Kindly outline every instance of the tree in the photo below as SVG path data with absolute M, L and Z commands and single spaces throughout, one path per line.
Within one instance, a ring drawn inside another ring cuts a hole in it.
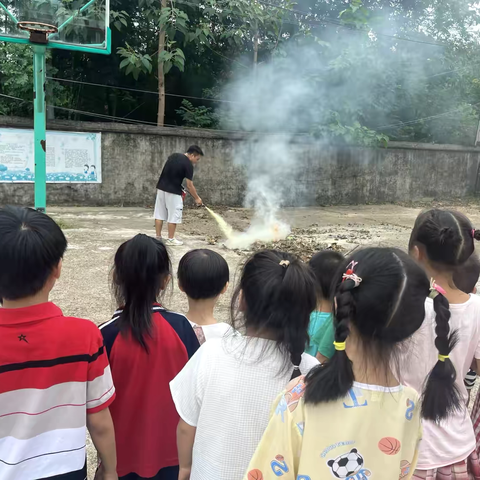
M 33 116 L 33 54 L 30 46 L 12 43 L 0 42 L 0 93 L 7 96 L 0 96 L 0 115 L 26 116 Z M 61 85 L 53 82 L 47 82 L 47 104 L 52 105 L 52 98 L 56 99 L 55 105 L 62 107 L 68 104 L 70 100 L 70 96 L 68 90 Z M 51 65 L 51 51 L 47 51 L 47 76 L 53 76 L 57 74 L 57 69 Z M 24 101 L 22 103 L 14 99 L 19 98 Z
M 161 0 L 160 7 L 155 0 L 139 0 L 138 4 L 144 18 L 136 21 L 146 20 L 152 29 L 152 33 L 158 37 L 158 48 L 154 55 L 146 53 L 151 46 L 147 43 L 142 44 L 139 49 L 134 48 L 127 43 L 125 47 L 120 47 L 116 50 L 123 59 L 119 68 L 124 68 L 126 75 L 132 74 L 136 80 L 141 73 L 148 74 L 152 73 L 152 57 L 156 55 L 159 99 L 158 106 L 157 125 L 163 125 L 165 113 L 165 76 L 173 66 L 183 72 L 185 67 L 185 55 L 179 44 L 185 44 L 189 42 L 206 42 L 210 33 L 205 25 L 193 29 L 189 22 L 188 15 L 182 10 L 176 7 L 174 0 L 170 0 L 170 6 L 167 6 L 167 0 Z

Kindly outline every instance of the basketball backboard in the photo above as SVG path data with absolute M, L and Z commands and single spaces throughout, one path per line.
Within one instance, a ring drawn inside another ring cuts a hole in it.
M 47 35 L 47 42 L 44 47 L 109 54 L 111 49 L 109 22 L 109 0 L 0 0 L 0 39 L 9 42 L 29 44 L 35 43 L 34 37 L 31 37 L 31 32 L 18 28 L 25 22 L 52 25 L 53 31 Z

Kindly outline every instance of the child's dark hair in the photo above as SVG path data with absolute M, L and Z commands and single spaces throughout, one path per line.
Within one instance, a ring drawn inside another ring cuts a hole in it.
M 347 339 L 352 324 L 369 356 L 367 360 L 377 365 L 383 365 L 387 372 L 398 346 L 422 325 L 425 315 L 425 300 L 429 294 L 430 284 L 422 268 L 411 258 L 401 250 L 386 248 L 368 248 L 357 252 L 345 261 L 335 278 L 335 297 L 336 301 L 335 324 L 335 341 L 342 345 Z M 337 350 L 328 363 L 311 371 L 306 378 L 307 385 L 305 398 L 307 402 L 316 404 L 336 400 L 345 396 L 353 385 L 354 379 L 352 365 L 345 350 Z M 425 418 L 436 420 L 445 417 L 455 406 L 453 398 L 449 392 L 454 386 L 443 380 L 440 385 L 430 382 L 426 384 L 424 396 L 429 399 L 432 395 L 443 396 L 437 403 L 429 403 L 423 406 L 422 413 Z M 360 284 L 350 277 L 343 279 L 342 275 L 353 268 L 355 275 L 361 278 Z
M 474 252 L 474 240 L 480 239 L 480 231 L 474 229 L 468 218 L 460 212 L 448 210 L 432 209 L 421 213 L 417 218 L 409 242 L 409 250 L 413 252 L 414 246 L 425 255 L 432 267 L 436 270 L 452 274 L 470 258 Z M 456 372 L 453 364 L 448 357 L 457 340 L 456 332 L 450 332 L 449 321 L 450 317 L 449 302 L 440 292 L 434 299 L 433 303 L 436 316 L 436 335 L 435 344 L 443 361 L 439 360 L 427 379 L 427 388 L 422 399 L 422 410 L 429 410 L 438 406 L 446 408 L 459 408 L 460 402 L 460 394 L 455 384 Z
M 453 281 L 456 287 L 463 292 L 468 294 L 473 293 L 480 276 L 480 260 L 474 252 L 465 263 L 457 268 L 453 274 Z
M 299 367 L 304 350 L 308 340 L 308 328 L 310 315 L 316 306 L 316 284 L 314 276 L 309 267 L 296 257 L 287 253 L 270 250 L 265 250 L 257 253 L 246 262 L 242 272 L 240 282 L 234 294 L 232 301 L 232 322 L 234 329 L 239 330 L 243 328 L 259 333 L 263 333 L 274 339 L 282 352 L 288 354 L 291 362 L 286 361 L 286 366 L 293 364 L 294 368 L 292 378 L 298 377 L 301 373 Z M 235 316 L 235 311 L 238 307 L 240 292 L 243 317 L 242 324 L 238 326 L 238 320 Z
M 0 299 L 16 300 L 28 297 L 36 294 L 44 287 L 53 270 L 63 257 L 67 247 L 67 241 L 60 227 L 48 216 L 30 208 L 12 207 L 8 206 L 0 209 Z
M 325 250 L 315 254 L 310 260 L 309 265 L 313 271 L 317 280 L 318 286 L 318 293 L 322 299 L 327 300 L 331 298 L 331 287 L 333 279 L 339 267 L 344 262 L 344 257 L 341 253 L 330 250 Z
M 112 285 L 118 305 L 123 307 L 123 312 L 119 319 L 119 330 L 125 334 L 131 333 L 132 337 L 148 352 L 148 347 L 145 339 L 146 335 L 151 335 L 152 321 L 152 307 L 171 274 L 171 262 L 165 245 L 160 241 L 143 234 L 139 234 L 121 245 L 115 255 L 113 271 Z
M 217 253 L 208 249 L 198 249 L 191 251 L 184 255 L 180 261 L 178 269 L 178 279 L 181 289 L 185 292 L 188 297 L 196 300 L 203 299 L 210 299 L 219 296 L 229 281 L 229 268 L 225 259 Z

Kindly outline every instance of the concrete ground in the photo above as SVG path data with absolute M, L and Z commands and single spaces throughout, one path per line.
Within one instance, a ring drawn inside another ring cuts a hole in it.
M 63 227 L 69 242 L 69 247 L 64 260 L 63 274 L 52 294 L 52 298 L 63 310 L 66 315 L 87 318 L 99 324 L 110 319 L 116 305 L 110 293 L 110 273 L 114 255 L 119 245 L 138 233 L 154 235 L 152 211 L 140 208 L 128 208 L 52 207 L 47 211 Z M 282 218 L 294 228 L 292 237 L 281 246 L 307 257 L 312 252 L 331 245 L 347 252 L 362 245 L 393 246 L 405 249 L 415 218 L 422 209 L 393 205 L 378 206 L 360 206 L 290 209 L 283 209 Z M 186 243 L 181 247 L 171 248 L 171 254 L 175 272 L 182 255 L 194 248 L 210 248 L 224 255 L 231 269 L 231 282 L 229 290 L 220 300 L 216 314 L 219 321 L 229 321 L 229 299 L 234 286 L 239 267 L 249 253 L 226 250 L 221 244 L 221 233 L 215 222 L 204 209 L 186 209 L 184 223 L 178 228 L 178 236 Z M 244 209 L 232 209 L 220 208 L 216 209 L 237 231 L 248 227 L 252 212 Z M 179 312 L 187 312 L 187 301 L 174 282 L 173 289 L 168 291 L 163 301 L 166 307 Z M 480 211 L 477 204 L 458 206 L 480 229 Z M 94 448 L 89 446 L 89 478 L 93 478 L 95 455 Z

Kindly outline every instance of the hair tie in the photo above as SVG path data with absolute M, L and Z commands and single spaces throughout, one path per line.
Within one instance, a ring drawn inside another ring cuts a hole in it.
M 438 356 L 438 360 L 442 362 L 445 362 L 445 360 L 450 358 L 449 355 L 443 355 L 439 354 Z
M 336 351 L 345 351 L 346 347 L 346 343 L 345 341 L 341 342 L 338 342 L 334 341 L 333 344 L 335 348 Z
M 293 366 L 295 372 L 295 370 L 300 370 L 300 366 L 296 365 Z
M 435 283 L 435 279 L 431 278 L 430 283 L 430 293 L 429 297 L 433 299 L 435 299 L 438 294 L 443 294 L 441 295 L 446 296 L 446 292 L 442 287 Z
M 285 268 L 285 269 L 290 265 L 290 261 L 288 260 L 283 260 L 279 262 L 279 265 Z
M 358 262 L 352 261 L 347 267 L 347 268 L 346 272 L 342 275 L 342 282 L 348 279 L 353 281 L 355 285 L 355 288 L 359 286 L 362 281 L 362 278 L 358 276 L 354 273 L 354 269 L 358 264 Z
M 475 239 L 475 230 L 476 232 L 475 228 L 472 228 L 471 233 L 473 239 Z

